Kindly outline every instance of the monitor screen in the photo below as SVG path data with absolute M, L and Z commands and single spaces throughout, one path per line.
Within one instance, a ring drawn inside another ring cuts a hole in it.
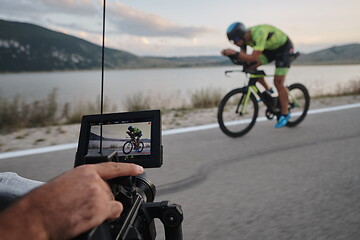
M 117 157 L 116 161 L 132 163 L 138 164 L 146 168 L 161 167 L 163 158 L 162 157 L 163 153 L 161 141 L 161 115 L 159 110 L 151 110 L 147 111 L 129 112 L 119 113 L 115 113 L 88 115 L 83 116 L 82 120 L 78 147 L 74 166 L 86 164 L 85 158 L 92 160 L 97 157 L 102 158 L 115 152 Z
M 116 150 L 119 157 L 120 156 L 124 156 L 131 155 L 135 156 L 140 155 L 151 155 L 151 121 L 142 122 L 126 121 L 116 121 L 114 122 L 109 122 L 104 124 L 102 128 L 102 148 L 105 150 Z M 88 153 L 90 154 L 94 153 L 99 152 L 100 146 L 100 124 L 91 124 L 90 131 Z

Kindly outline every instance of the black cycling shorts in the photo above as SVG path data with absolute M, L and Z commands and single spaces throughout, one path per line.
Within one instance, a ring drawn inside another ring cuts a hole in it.
M 293 53 L 293 45 L 290 39 L 288 37 L 288 40 L 280 47 L 274 50 L 265 50 L 261 53 L 267 58 L 267 63 L 269 63 L 275 60 L 275 64 L 276 68 L 289 68 L 291 63 L 291 53 Z

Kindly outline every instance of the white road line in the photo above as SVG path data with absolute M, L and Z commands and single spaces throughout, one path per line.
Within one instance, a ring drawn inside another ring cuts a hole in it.
M 70 143 L 68 144 L 64 144 L 52 146 L 24 150 L 0 153 L 0 159 L 12 158 L 44 153 L 58 151 L 73 149 L 77 148 L 77 143 Z M 217 128 L 219 127 L 217 123 L 212 123 L 214 124 L 209 124 L 197 126 L 181 128 L 176 129 L 164 130 L 162 133 L 163 136 L 199 131 L 210 129 Z M 317 109 L 307 111 L 309 115 L 322 113 L 342 110 L 356 108 L 360 108 L 360 103 L 354 103 L 356 104 L 351 104 L 332 107 Z M 243 120 L 241 121 L 235 121 L 230 123 L 234 125 L 238 124 L 242 124 L 250 120 Z M 262 122 L 268 119 L 265 117 L 259 117 L 256 122 Z M 296 112 L 291 115 L 298 115 Z
M 181 128 L 168 130 L 164 130 L 162 134 L 163 136 L 176 134 L 183 133 L 198 131 L 220 127 L 219 126 L 216 122 L 216 124 L 210 124 L 197 126 Z M 316 114 L 321 113 L 327 112 L 336 111 L 347 109 L 357 108 L 360 107 L 360 103 L 356 103 L 354 104 L 344 105 L 332 107 L 318 109 L 310 110 L 308 111 L 308 115 Z M 228 125 L 233 125 L 242 124 L 250 122 L 250 119 L 245 119 L 243 120 L 228 122 L 227 126 Z M 262 122 L 267 120 L 267 118 L 265 117 L 258 117 L 256 122 Z M 300 114 L 300 112 L 296 112 L 291 115 L 296 116 Z
M 0 159 L 11 158 L 24 156 L 38 154 L 50 152 L 59 151 L 64 150 L 73 149 L 77 147 L 77 143 L 71 143 L 67 144 L 64 144 L 51 146 L 38 148 L 23 150 L 0 153 Z

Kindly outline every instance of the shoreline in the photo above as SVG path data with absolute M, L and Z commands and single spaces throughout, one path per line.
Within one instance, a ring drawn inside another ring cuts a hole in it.
M 64 125 L 33 128 L 21 129 L 8 134 L 0 134 L 0 152 L 8 152 L 43 147 L 72 143 L 77 142 L 79 137 L 80 127 L 80 123 L 78 124 Z M 186 127 L 202 125 L 206 124 L 217 123 L 217 108 L 210 108 L 208 109 L 176 110 L 172 110 L 162 113 L 162 130 L 166 130 Z M 355 95 L 351 96 L 343 96 L 311 99 L 310 109 L 315 109 L 356 103 L 360 103 L 360 95 Z M 265 107 L 260 105 L 259 114 L 263 114 Z
M 237 65 L 232 64 L 229 60 L 229 64 L 206 65 L 181 66 L 175 67 L 177 66 L 161 67 L 142 67 L 136 68 L 138 67 L 130 68 L 110 68 L 105 71 L 113 71 L 144 70 L 170 69 L 180 69 L 203 68 L 222 68 L 227 67 L 233 68 L 237 66 Z M 48 73 L 63 73 L 70 72 L 68 73 L 77 72 L 84 72 L 91 71 L 99 73 L 101 70 L 101 68 L 89 68 L 87 69 L 66 69 L 60 70 L 62 69 L 56 70 L 38 70 L 26 71 L 28 70 L 20 71 L 0 71 L 0 75 L 13 74 L 25 74 Z M 330 66 L 349 66 L 360 65 L 360 62 L 353 62 L 349 63 L 339 62 L 313 62 L 301 63 L 293 62 L 290 66 L 307 66 L 305 67 L 312 66 L 325 66 L 323 67 Z M 272 66 L 270 65 L 262 65 L 265 66 Z

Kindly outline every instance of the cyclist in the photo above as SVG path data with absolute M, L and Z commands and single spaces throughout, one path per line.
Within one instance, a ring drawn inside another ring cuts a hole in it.
M 275 127 L 277 128 L 284 127 L 287 123 L 291 116 L 288 110 L 288 93 L 284 84 L 286 75 L 290 66 L 291 60 L 291 53 L 293 53 L 293 44 L 287 35 L 277 28 L 273 26 L 264 24 L 246 28 L 245 25 L 239 22 L 235 22 L 228 27 L 227 32 L 228 40 L 240 48 L 240 53 L 231 49 L 225 49 L 220 53 L 225 56 L 229 56 L 233 55 L 251 65 L 250 69 L 256 69 L 260 66 L 271 62 L 275 60 L 276 69 L 275 70 L 274 84 L 278 92 L 281 106 L 281 114 Z M 271 90 L 263 78 L 261 78 L 257 81 L 264 86 L 266 90 Z M 249 46 L 253 48 L 252 54 L 246 54 L 246 47 Z
M 129 126 L 128 129 L 127 133 L 131 138 L 132 139 L 135 141 L 135 149 L 137 149 L 138 151 L 141 135 L 142 137 L 142 131 L 139 129 L 135 127 Z

